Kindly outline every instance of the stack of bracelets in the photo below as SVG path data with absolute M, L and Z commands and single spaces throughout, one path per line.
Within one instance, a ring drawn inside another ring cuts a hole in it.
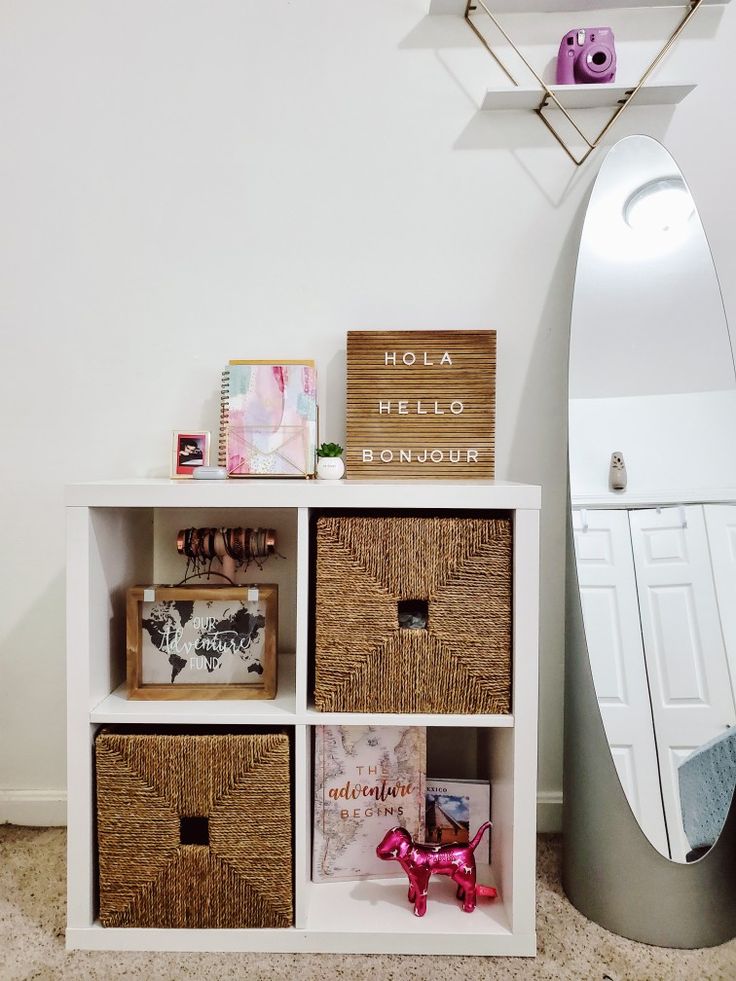
M 231 558 L 237 566 L 246 566 L 252 561 L 264 560 L 276 552 L 276 533 L 274 529 L 239 528 L 189 528 L 180 530 L 177 535 L 177 551 L 191 562 L 196 569 L 210 563 L 215 559 Z

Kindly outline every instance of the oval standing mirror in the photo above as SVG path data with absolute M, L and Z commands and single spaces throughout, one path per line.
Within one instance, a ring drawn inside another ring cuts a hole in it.
M 715 844 L 729 810 L 736 780 L 736 378 L 730 338 L 715 268 L 693 197 L 674 160 L 660 144 L 648 137 L 629 137 L 610 150 L 595 184 L 583 229 L 573 303 L 570 366 L 570 482 L 575 554 L 586 642 L 604 729 L 621 785 L 642 831 L 661 854 L 677 862 L 695 862 Z

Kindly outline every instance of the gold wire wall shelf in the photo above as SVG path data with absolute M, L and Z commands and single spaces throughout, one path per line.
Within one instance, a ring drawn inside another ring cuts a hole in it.
M 584 164 L 618 120 L 634 102 L 640 105 L 669 104 L 679 103 L 694 89 L 694 85 L 648 83 L 653 74 L 675 45 L 690 22 L 703 5 L 723 5 L 727 0 L 690 0 L 684 6 L 682 16 L 659 52 L 646 69 L 637 83 L 630 85 L 612 83 L 604 84 L 553 86 L 544 81 L 508 33 L 499 18 L 501 12 L 511 13 L 554 12 L 590 10 L 592 3 L 578 0 L 532 0 L 521 9 L 513 4 L 493 3 L 494 9 L 484 0 L 432 0 L 431 13 L 461 13 L 464 1 L 464 20 L 511 83 L 510 87 L 488 91 L 482 105 L 483 109 L 528 109 L 536 113 L 576 166 Z M 536 81 L 536 85 L 531 87 L 520 84 L 487 36 L 488 20 L 493 29 L 504 39 Z M 593 138 L 587 135 L 573 113 L 583 108 L 612 108 L 612 115 Z M 613 0 L 605 5 L 625 7 L 683 6 L 682 0 Z M 582 143 L 583 149 L 579 153 L 563 133 L 555 112 L 562 115 Z

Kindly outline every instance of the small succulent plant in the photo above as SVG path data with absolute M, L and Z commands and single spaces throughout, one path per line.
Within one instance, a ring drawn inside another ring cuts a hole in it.
M 331 458 L 340 457 L 343 453 L 343 447 L 336 443 L 327 443 L 323 442 L 316 452 L 318 458 Z

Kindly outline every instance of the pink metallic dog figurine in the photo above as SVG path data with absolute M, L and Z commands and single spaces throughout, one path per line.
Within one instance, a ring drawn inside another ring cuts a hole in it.
M 475 909 L 477 896 L 493 898 L 498 894 L 494 888 L 476 883 L 476 867 L 474 852 L 486 830 L 491 827 L 491 822 L 485 822 L 468 845 L 455 844 L 437 846 L 415 843 L 407 830 L 401 827 L 396 827 L 388 831 L 376 850 L 377 856 L 384 860 L 397 860 L 407 875 L 409 879 L 408 900 L 414 903 L 414 915 L 421 917 L 426 911 L 428 889 L 430 878 L 433 873 L 450 876 L 457 884 L 457 898 L 463 901 L 462 911 L 471 912 Z

